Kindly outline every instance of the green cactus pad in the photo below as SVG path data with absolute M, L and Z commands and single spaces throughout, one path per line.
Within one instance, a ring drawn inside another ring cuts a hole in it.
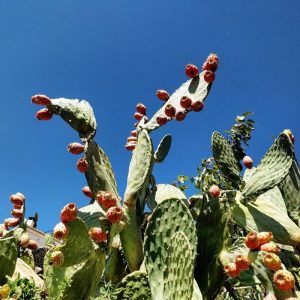
M 156 206 L 156 205 L 167 199 L 174 198 L 182 200 L 188 207 L 188 203 L 186 197 L 182 191 L 176 187 L 168 184 L 158 184 L 154 187 L 156 187 L 154 195 L 149 196 L 149 198 L 147 201 L 147 203 L 151 209 L 152 211 Z
M 82 136 L 85 137 L 88 135 L 95 135 L 97 125 L 92 108 L 88 102 L 84 100 L 72 99 L 59 98 L 57 99 L 51 99 L 52 105 L 48 106 L 49 110 L 55 114 L 60 115 L 63 120 L 65 121 Z
M 159 297 L 163 296 L 163 275 L 167 267 L 165 263 L 168 256 L 168 249 L 172 236 L 179 231 L 185 234 L 190 243 L 191 251 L 190 259 L 193 263 L 196 253 L 196 245 L 197 241 L 195 225 L 192 216 L 184 203 L 178 199 L 167 199 L 158 204 L 152 214 L 145 232 L 144 246 L 145 266 L 148 272 L 149 280 L 153 299 L 163 299 Z
M 11 235 L 13 235 L 13 231 L 12 231 L 5 235 L 7 236 L 0 238 L 0 285 L 2 285 L 7 281 L 6 276 L 12 276 L 14 272 L 16 264 L 18 252 L 17 247 L 17 241 L 15 237 Z
M 95 201 L 94 203 L 86 206 L 79 209 L 77 214 L 79 218 L 80 218 L 84 221 L 88 228 L 94 227 L 98 227 L 100 226 L 99 219 L 101 217 L 105 217 L 106 214 L 99 204 Z
M 237 160 L 235 156 L 232 148 L 228 141 L 218 132 L 214 132 L 211 139 L 211 145 L 214 159 L 217 165 L 225 177 L 229 179 L 233 186 L 237 188 L 241 181 L 239 162 Z
M 223 252 L 227 251 L 230 245 L 230 237 L 229 222 L 231 213 L 229 208 L 220 203 L 219 199 L 211 199 L 207 205 L 202 211 L 198 218 L 197 227 L 197 233 L 198 241 L 195 274 L 195 278 L 203 295 L 203 299 L 214 299 L 221 289 L 226 278 L 223 270 L 223 266 L 220 259 Z
M 86 159 L 89 165 L 87 172 L 85 173 L 88 184 L 94 196 L 100 191 L 108 191 L 117 197 L 119 197 L 117 187 L 115 176 L 110 162 L 107 156 L 101 147 L 97 143 L 92 140 L 88 141 L 88 147 L 86 153 Z
M 157 149 L 154 154 L 154 156 L 155 162 L 159 163 L 163 162 L 167 155 L 170 149 L 172 141 L 172 136 L 168 134 L 169 135 L 165 135 L 160 142 L 160 143 L 157 148 Z
M 290 245 L 297 245 L 300 241 L 300 228 L 284 213 L 281 210 L 277 205 L 269 201 L 267 201 L 262 197 L 258 197 L 255 203 L 248 203 L 244 205 L 237 199 L 235 203 L 232 208 L 232 217 L 235 222 L 249 231 L 255 231 L 259 232 L 264 231 L 271 231 L 273 234 L 275 240 L 280 243 Z
M 69 232 L 65 244 L 51 249 L 47 252 L 44 263 L 44 274 L 45 282 L 50 298 L 67 300 L 80 299 L 87 300 L 93 293 L 99 281 L 104 268 L 105 260 L 105 253 L 97 246 L 93 244 L 88 234 L 88 229 L 84 222 L 80 219 L 77 220 L 68 224 Z M 51 252 L 60 250 L 64 256 L 64 260 L 60 267 L 51 265 Z M 90 278 L 87 282 L 86 278 Z
M 194 264 L 192 250 L 189 242 L 187 238 L 184 233 L 179 231 L 174 234 L 170 240 L 170 244 L 167 250 L 167 255 L 165 263 L 167 268 L 163 271 L 164 289 L 164 300 L 183 299 L 188 300 L 192 298 L 193 290 L 193 284 L 194 278 L 193 274 Z M 156 299 L 162 299 L 160 298 L 153 298 Z
M 201 72 L 197 78 L 191 79 L 187 81 L 183 84 L 170 96 L 169 100 L 165 102 L 165 103 L 143 127 L 149 131 L 157 129 L 160 125 L 156 122 L 156 118 L 160 116 L 164 116 L 165 105 L 171 104 L 174 108 L 175 106 L 176 111 L 180 111 L 183 109 L 180 105 L 180 101 L 183 96 L 187 96 L 193 100 L 197 100 L 204 101 L 209 92 L 212 84 L 208 84 L 204 79 L 204 72 Z
M 296 160 L 294 160 L 291 168 L 290 168 L 288 176 L 278 185 L 280 189 L 286 204 L 287 209 L 290 217 L 294 222 L 298 223 L 298 222 L 300 218 L 300 171 Z
M 281 182 L 288 174 L 293 161 L 294 156 L 292 146 L 288 137 L 284 134 L 280 134 L 279 136 L 264 156 L 259 164 L 246 184 L 242 192 L 245 198 L 252 198 L 256 197 L 270 189 Z
M 137 271 L 135 271 L 126 276 L 118 285 L 117 288 L 118 290 L 117 299 L 128 300 L 151 300 L 151 292 L 148 280 L 147 275 L 145 272 Z

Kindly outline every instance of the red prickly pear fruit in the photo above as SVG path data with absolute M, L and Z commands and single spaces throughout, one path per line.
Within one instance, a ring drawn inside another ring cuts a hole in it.
M 286 291 L 292 290 L 293 289 L 295 285 L 295 281 L 294 277 L 292 273 L 286 270 L 278 270 L 274 275 L 273 280 L 278 289 Z
M 167 123 L 169 119 L 165 116 L 159 116 L 156 118 L 156 122 L 161 126 Z
M 276 244 L 273 242 L 269 242 L 260 246 L 260 250 L 263 251 L 271 253 L 278 254 L 281 252 L 281 248 Z
M 250 265 L 249 259 L 245 256 L 240 254 L 238 255 L 237 255 L 235 259 L 235 263 L 238 269 L 241 270 L 248 270 Z
M 192 101 L 189 97 L 185 96 L 183 96 L 180 101 L 181 108 L 182 107 L 186 109 L 189 109 L 192 103 Z
M 268 253 L 266 254 L 265 254 L 263 259 L 263 263 L 265 266 L 267 268 L 271 270 L 277 270 L 281 269 L 281 261 L 279 257 L 276 254 L 272 253 Z
M 294 143 L 295 142 L 295 138 L 291 131 L 292 130 L 286 129 L 282 132 L 287 135 L 292 143 Z
M 92 192 L 90 188 L 88 187 L 90 186 L 84 186 L 82 189 L 83 194 L 89 198 L 93 199 L 93 197 L 94 197 Z
M 68 228 L 64 223 L 60 222 L 61 223 L 56 224 L 53 230 L 53 236 L 55 239 L 62 240 L 66 238 L 68 234 Z
M 117 198 L 110 192 L 106 191 L 101 191 L 97 193 L 96 198 L 96 199 L 100 206 L 104 208 L 104 209 L 108 209 L 112 207 L 116 206 L 117 202 Z
M 131 132 L 131 136 L 136 137 L 137 137 L 137 132 L 138 131 L 134 130 L 132 131 Z
M 259 232 L 257 235 L 261 246 L 262 245 L 268 243 L 271 241 L 272 241 L 273 237 L 273 236 L 272 232 Z
M 81 144 L 76 142 L 75 142 L 68 144 L 67 150 L 72 154 L 77 155 L 83 153 L 85 149 L 84 145 Z
M 253 161 L 251 157 L 249 156 L 244 156 L 243 161 L 244 166 L 249 169 L 251 169 L 253 165 Z
M 15 209 L 19 209 L 23 207 L 23 205 L 17 204 L 13 204 L 13 208 Z
M 83 173 L 87 172 L 88 168 L 88 163 L 86 159 L 84 158 L 80 158 L 77 162 L 77 167 L 78 171 Z
M 77 207 L 75 203 L 70 203 L 63 207 L 62 211 L 61 209 L 60 218 L 63 223 L 66 223 L 74 221 L 77 219 Z
M 64 256 L 62 252 L 60 251 L 53 251 L 51 254 L 51 261 L 53 265 L 57 267 L 62 265 L 62 264 L 64 260 Z
M 204 107 L 204 103 L 202 101 L 198 100 L 198 101 L 193 102 L 191 106 L 191 108 L 194 112 L 198 112 L 202 110 Z
M 192 64 L 188 64 L 187 66 L 186 64 L 185 73 L 188 77 L 193 78 L 197 77 L 199 75 L 199 71 L 197 67 L 198 66 L 196 66 Z
M 208 70 L 214 72 L 217 70 L 219 61 L 218 56 L 215 54 L 210 54 L 207 58 L 202 67 L 202 70 Z
M 208 83 L 210 83 L 214 81 L 215 79 L 215 75 L 212 71 L 206 70 L 204 74 L 204 80 Z
M 103 242 L 107 241 L 107 234 L 103 231 L 102 230 L 100 227 L 93 227 L 91 228 L 90 228 L 89 232 L 89 236 L 97 243 Z
M 30 239 L 28 244 L 27 247 L 27 248 L 31 250 L 35 250 L 38 249 L 38 245 L 36 241 Z
M 140 121 L 143 117 L 144 115 L 138 112 L 135 112 L 134 117 L 136 120 Z
M 15 193 L 17 194 L 13 194 L 10 196 L 10 200 L 12 204 L 16 205 L 20 205 L 22 206 L 24 204 L 25 198 L 21 193 Z
M 245 238 L 245 244 L 249 249 L 254 250 L 258 249 L 260 245 L 260 244 L 257 233 L 255 232 L 250 232 L 250 234 L 249 232 Z
M 216 185 L 212 185 L 209 189 L 209 194 L 214 198 L 219 198 L 219 197 L 221 193 L 221 192 L 220 188 Z
M 27 233 L 23 233 L 21 236 L 20 240 L 20 244 L 22 248 L 27 248 L 29 243 L 29 235 Z
M 123 217 L 124 213 L 122 208 L 117 206 L 109 208 L 106 214 L 106 216 L 109 222 L 113 224 L 119 222 Z
M 235 263 L 228 263 L 228 264 L 224 266 L 224 270 L 225 272 L 228 276 L 233 278 L 239 276 L 241 271 L 238 269 Z
M 178 111 L 175 116 L 176 121 L 183 121 L 186 117 L 186 112 L 184 111 Z
M 4 220 L 4 223 L 6 227 L 16 227 L 18 224 L 19 226 L 20 220 L 19 218 L 8 218 Z
M 131 136 L 127 138 L 127 142 L 137 142 L 137 137 Z
M 19 219 L 23 217 L 24 213 L 24 212 L 23 208 L 19 209 L 15 209 L 15 207 L 11 212 L 12 216 Z
M 167 101 L 169 98 L 170 97 L 168 92 L 164 90 L 157 90 L 156 95 L 158 98 L 159 99 L 165 101 Z
M 136 145 L 136 143 L 132 142 L 128 143 L 127 142 L 125 146 L 126 150 L 131 151 L 133 151 L 135 149 Z
M 273 293 L 269 293 L 262 299 L 265 300 L 277 300 L 277 299 Z
M 40 110 L 36 113 L 35 117 L 39 120 L 49 120 L 53 117 L 53 113 L 46 108 Z
M 147 110 L 146 106 L 142 103 L 138 103 L 136 106 L 136 111 L 141 114 L 144 115 L 145 115 Z
M 167 104 L 165 107 L 165 115 L 172 118 L 173 117 L 175 116 L 176 112 L 175 106 L 174 108 L 171 104 Z
M 45 95 L 36 95 L 32 96 L 32 103 L 40 105 L 51 105 L 52 103 L 50 98 Z

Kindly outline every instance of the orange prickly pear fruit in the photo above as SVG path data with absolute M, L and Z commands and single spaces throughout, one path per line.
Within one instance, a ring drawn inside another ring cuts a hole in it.
M 277 270 L 281 269 L 281 261 L 279 257 L 276 254 L 272 253 L 269 253 L 265 254 L 263 259 L 263 263 L 268 269 L 273 270 Z
M 193 78 L 197 77 L 199 75 L 199 71 L 197 67 L 198 66 L 196 66 L 192 64 L 188 64 L 187 66 L 186 64 L 185 73 L 188 77 Z
M 32 103 L 40 105 L 51 105 L 52 103 L 50 98 L 45 95 L 36 95 L 32 96 Z
M 61 222 L 56 225 L 55 226 L 53 230 L 53 237 L 57 239 L 62 240 L 66 238 L 68 234 L 68 227 L 63 223 Z
M 114 224 L 115 223 L 119 222 L 123 217 L 124 213 L 122 208 L 120 207 L 115 206 L 108 209 L 106 216 L 110 223 Z
M 245 270 L 249 269 L 250 263 L 247 257 L 243 255 L 239 254 L 240 255 L 237 255 L 235 259 L 235 263 L 238 269 L 241 270 Z
M 77 207 L 75 203 L 70 203 L 63 207 L 63 209 L 61 211 L 60 218 L 63 223 L 68 223 L 76 220 L 77 218 Z
M 245 244 L 249 249 L 254 250 L 258 249 L 260 245 L 260 243 L 256 232 L 250 232 L 245 238 Z
M 286 291 L 288 291 L 294 288 L 295 284 L 295 280 L 294 277 L 291 272 L 290 272 L 286 270 L 278 270 L 274 275 L 273 280 L 278 289 Z
M 228 276 L 233 278 L 239 276 L 241 271 L 238 269 L 235 263 L 228 263 L 228 264 L 224 266 L 224 270 L 225 272 Z
M 260 246 L 260 250 L 263 251 L 272 253 L 277 254 L 279 254 L 281 252 L 281 248 L 276 244 L 274 242 L 271 242 L 264 244 Z
M 273 236 L 272 232 L 259 232 L 257 235 L 261 246 L 262 245 L 268 243 L 268 242 L 272 241 L 273 237 Z
M 107 241 L 107 234 L 103 231 L 102 230 L 100 227 L 92 227 L 91 229 L 90 227 L 89 234 L 90 236 L 95 242 L 100 243 L 98 242 L 103 242 Z

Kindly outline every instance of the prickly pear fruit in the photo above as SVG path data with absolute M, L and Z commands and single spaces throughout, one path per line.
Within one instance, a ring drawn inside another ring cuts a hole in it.
M 77 219 L 77 207 L 75 203 L 70 203 L 63 207 L 63 209 L 61 211 L 60 218 L 63 223 L 66 223 L 74 221 Z
M 22 248 L 27 248 L 29 243 L 29 237 L 28 232 L 27 234 L 26 232 L 22 234 L 20 240 L 20 244 Z
M 53 230 L 53 237 L 56 239 L 62 240 L 66 238 L 68 234 L 68 229 L 66 225 L 64 223 L 60 222 L 61 223 L 56 224 Z
M 147 110 L 146 106 L 142 103 L 138 103 L 136 106 L 136 111 L 141 114 L 144 115 L 145 115 Z
M 245 270 L 249 269 L 250 263 L 247 257 L 243 255 L 239 254 L 240 255 L 237 255 L 235 259 L 235 263 L 238 269 L 241 270 Z
M 64 257 L 63 253 L 60 251 L 53 251 L 51 254 L 51 260 L 53 265 L 58 267 L 59 265 L 60 267 L 63 262 L 64 258 Z
M 136 137 L 137 137 L 137 132 L 138 131 L 134 130 L 132 131 L 131 132 L 131 136 Z
M 228 276 L 233 278 L 239 276 L 241 271 L 238 269 L 235 263 L 228 263 L 228 264 L 224 266 L 224 270 L 225 272 Z
M 169 98 L 170 97 L 167 91 L 163 90 L 157 90 L 156 95 L 158 98 L 159 99 L 165 101 L 167 101 Z
M 46 108 L 40 110 L 36 113 L 35 117 L 39 120 L 49 120 L 53 117 L 53 113 L 49 110 Z
M 249 169 L 251 169 L 253 165 L 253 161 L 251 157 L 249 156 L 244 156 L 243 161 L 244 166 Z
M 116 206 L 117 202 L 117 200 L 115 196 L 113 196 L 111 192 L 105 191 L 101 191 L 97 193 L 96 197 L 97 201 L 101 207 L 105 208 L 103 209 L 108 209 L 114 206 Z
M 4 223 L 6 227 L 16 227 L 18 224 L 19 226 L 20 220 L 19 218 L 8 218 L 4 220 Z
M 107 234 L 105 232 L 104 233 L 100 227 L 92 227 L 91 229 L 90 227 L 89 233 L 90 237 L 97 243 L 103 242 L 107 241 Z
M 106 216 L 109 222 L 113 224 L 119 222 L 123 217 L 124 213 L 122 208 L 117 206 L 109 208 L 106 214 Z
M 218 198 L 220 196 L 221 192 L 220 188 L 216 185 L 212 185 L 209 189 L 209 194 L 214 198 Z
M 295 142 L 295 138 L 291 131 L 292 130 L 286 129 L 282 132 L 287 135 L 293 144 Z
M 193 78 L 197 77 L 199 75 L 199 71 L 197 67 L 198 66 L 196 66 L 192 64 L 188 64 L 187 66 L 186 64 L 185 73 L 188 77 Z
M 133 151 L 135 149 L 136 145 L 136 143 L 132 142 L 128 143 L 126 143 L 125 148 L 130 151 Z
M 260 244 L 257 233 L 255 232 L 250 232 L 250 234 L 249 232 L 245 238 L 245 244 L 249 249 L 254 250 L 258 249 L 260 245 Z
M 165 116 L 159 116 L 156 118 L 156 122 L 160 125 L 163 125 L 167 123 L 168 122 L 168 118 Z
M 292 273 L 286 270 L 278 270 L 274 275 L 273 280 L 278 289 L 286 291 L 288 291 L 294 288 L 295 282 L 294 275 L 293 277 Z
M 75 155 L 82 154 L 80 153 L 84 152 L 85 147 L 81 143 L 73 142 L 74 143 L 70 143 L 67 148 L 70 153 Z
M 21 207 L 24 203 L 25 199 L 24 195 L 23 195 L 20 193 L 15 193 L 17 194 L 13 194 L 10 196 L 10 200 L 12 204 L 21 205 Z
M 23 208 L 17 209 L 14 208 L 11 212 L 12 216 L 16 218 L 22 218 L 24 214 L 24 212 Z
M 267 268 L 271 270 L 277 270 L 281 269 L 281 261 L 279 257 L 276 254 L 272 253 L 268 253 L 266 254 L 265 254 L 263 259 L 263 263 L 265 266 Z
M 175 106 L 174 108 L 171 104 L 167 104 L 165 108 L 165 112 L 166 116 L 170 117 L 174 117 L 176 113 L 176 111 Z
M 175 116 L 176 120 L 179 121 L 183 121 L 186 117 L 186 112 L 184 111 L 178 111 Z
M 272 232 L 259 232 L 257 235 L 261 246 L 262 245 L 268 243 L 271 241 L 272 241 L 273 237 L 273 236 Z
M 265 244 L 264 244 L 260 246 L 260 250 L 263 251 L 271 253 L 278 254 L 281 252 L 281 248 L 276 244 L 274 242 L 270 242 Z
M 202 110 L 204 107 L 204 105 L 202 101 L 196 101 L 192 103 L 191 108 L 194 112 L 198 112 Z
M 31 250 L 35 250 L 38 249 L 38 245 L 36 241 L 30 239 L 28 244 L 27 247 L 27 248 Z
M 79 160 L 78 158 L 77 164 L 77 168 L 79 172 L 85 173 L 88 169 L 88 163 L 86 159 L 84 158 L 80 158 Z
M 131 136 L 127 138 L 127 142 L 137 142 L 137 137 Z
M 84 186 L 82 189 L 83 194 L 89 198 L 93 199 L 91 198 L 93 198 L 93 194 L 90 188 L 88 187 L 90 186 Z
M 50 99 L 50 98 L 45 95 L 35 95 L 33 96 L 32 97 L 32 103 L 40 105 L 51 105 L 52 103 Z
M 180 101 L 181 108 L 182 107 L 186 109 L 190 108 L 191 104 L 192 104 L 192 100 L 188 97 L 187 96 L 183 96 Z
M 202 67 L 202 70 L 209 70 L 213 72 L 215 72 L 217 70 L 218 66 L 219 60 L 217 55 L 212 53 L 212 54 L 209 55 L 204 63 Z
M 140 121 L 143 117 L 144 115 L 138 112 L 135 112 L 134 117 L 137 121 Z
M 204 74 L 204 80 L 208 83 L 210 83 L 214 81 L 215 77 L 215 75 L 212 71 L 206 70 Z

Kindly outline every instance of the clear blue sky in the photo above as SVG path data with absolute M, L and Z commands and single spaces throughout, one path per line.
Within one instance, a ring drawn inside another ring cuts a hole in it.
M 300 64 L 300 1 L 100 1 L 9 1 L 0 2 L 0 80 L 1 124 L 0 220 L 10 216 L 9 194 L 19 191 L 27 196 L 27 217 L 36 211 L 40 214 L 39 227 L 43 230 L 50 230 L 58 222 L 60 209 L 68 202 L 75 202 L 80 206 L 87 204 L 89 200 L 80 192 L 86 178 L 76 170 L 76 158 L 66 151 L 68 143 L 79 140 L 76 132 L 57 117 L 48 122 L 39 122 L 33 117 L 39 107 L 30 104 L 30 99 L 33 94 L 44 93 L 53 98 L 58 97 L 87 99 L 93 107 L 98 123 L 98 131 L 96 139 L 109 155 L 116 174 L 120 195 L 124 193 L 131 154 L 124 149 L 126 138 L 133 128 L 135 103 L 143 101 L 151 116 L 160 105 L 154 94 L 157 89 L 162 88 L 172 92 L 185 80 L 184 67 L 188 62 L 200 66 L 210 52 L 219 53 L 220 65 L 214 85 L 202 112 L 189 114 L 185 122 L 172 122 L 152 134 L 156 146 L 163 134 L 169 133 L 173 134 L 173 146 L 166 161 L 154 169 L 158 183 L 171 183 L 179 174 L 194 175 L 201 159 L 210 155 L 210 135 L 215 130 L 222 131 L 230 127 L 235 116 L 246 111 L 253 111 L 257 124 L 248 153 L 257 162 L 273 142 L 272 136 L 277 136 L 284 128 L 291 128 L 296 138 L 296 147 L 299 155 L 300 128 L 299 124 L 300 100 L 299 70 Z

